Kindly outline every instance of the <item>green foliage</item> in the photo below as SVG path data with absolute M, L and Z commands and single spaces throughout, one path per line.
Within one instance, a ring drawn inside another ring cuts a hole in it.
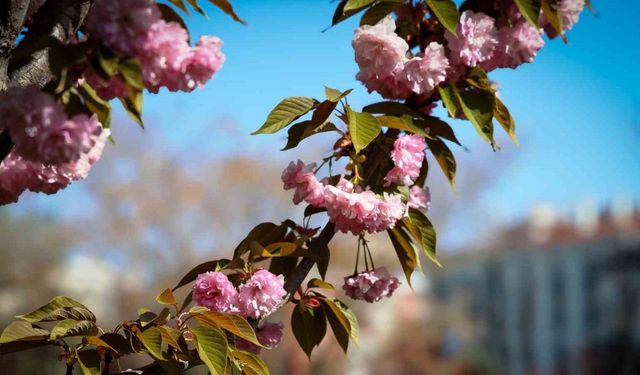
M 419 267 L 419 259 L 416 251 L 408 234 L 402 229 L 400 225 L 396 225 L 393 229 L 387 230 L 390 239 L 408 283 L 411 287 L 411 276 L 417 267 Z
M 176 299 L 170 288 L 167 288 L 160 294 L 156 297 L 156 301 L 161 304 L 168 305 L 176 305 L 177 303 Z
M 537 28 L 539 24 L 538 21 L 541 8 L 541 0 L 514 0 L 520 12 L 527 21 Z
M 308 308 L 300 304 L 297 304 L 293 311 L 291 318 L 291 326 L 294 336 L 302 349 L 307 355 L 310 358 L 313 349 L 320 344 L 326 333 L 326 317 L 323 309 L 314 309 Z
M 439 21 L 448 31 L 454 35 L 457 35 L 457 27 L 460 18 L 460 14 L 454 1 L 450 0 L 424 0 Z
M 249 375 L 269 375 L 270 373 L 267 365 L 255 354 L 243 351 L 236 350 L 231 353 L 233 357 L 237 362 L 241 363 L 241 367 L 244 374 Z
M 50 335 L 50 332 L 37 326 L 31 324 L 25 321 L 14 321 L 4 329 L 0 338 L 0 344 L 6 344 L 18 341 L 40 341 L 48 339 Z
M 367 9 L 361 18 L 360 25 L 375 25 L 384 18 L 391 13 L 400 5 L 405 1 L 402 0 L 386 0 L 382 1 L 376 2 L 376 4 Z
M 369 113 L 365 112 L 358 112 L 352 111 L 347 105 L 346 109 L 346 113 L 348 121 L 348 127 L 355 150 L 358 153 L 369 145 L 380 133 L 382 125 L 378 119 Z
M 446 144 L 446 143 L 439 139 L 426 139 L 429 150 L 433 155 L 448 181 L 453 190 L 456 190 L 456 169 L 457 167 L 455 158 L 452 152 Z
M 408 229 L 415 241 L 422 249 L 426 256 L 433 262 L 440 267 L 442 267 L 436 256 L 436 232 L 432 224 L 426 216 L 421 211 L 411 208 L 410 207 L 408 217 L 403 220 L 404 225 Z
M 100 355 L 97 350 L 90 349 L 77 352 L 77 357 L 82 371 L 84 375 L 101 375 L 101 359 Z
M 350 309 L 342 302 L 334 298 L 321 298 L 322 307 L 336 339 L 346 355 L 350 339 L 357 343 L 359 338 L 359 328 L 356 317 Z
M 274 133 L 284 128 L 300 117 L 306 114 L 320 103 L 316 100 L 309 97 L 290 97 L 283 100 L 271 111 L 263 125 L 256 131 L 251 134 L 269 134 Z
M 250 324 L 241 316 L 233 314 L 229 314 L 211 311 L 204 311 L 191 314 L 201 325 L 211 327 L 220 328 L 258 346 L 263 346 L 256 337 L 254 330 Z
M 98 329 L 97 325 L 93 322 L 88 320 L 79 320 L 66 319 L 68 320 L 63 320 L 56 324 L 52 330 L 50 336 L 51 341 L 60 338 L 78 336 L 93 336 L 98 334 Z
M 203 326 L 196 327 L 191 327 L 190 331 L 193 335 L 196 341 L 196 349 L 199 356 L 212 375 L 224 375 L 227 364 L 228 344 L 226 335 L 218 328 Z
M 80 303 L 70 298 L 62 296 L 59 296 L 54 298 L 44 305 L 28 314 L 16 316 L 18 319 L 32 323 L 47 321 L 58 321 L 67 319 L 96 321 L 94 314 L 86 307 Z

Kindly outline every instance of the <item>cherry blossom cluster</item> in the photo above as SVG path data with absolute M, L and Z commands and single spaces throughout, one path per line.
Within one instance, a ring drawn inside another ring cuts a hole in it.
M 41 91 L 35 85 L 21 88 L 13 88 L 0 95 L 0 131 L 8 131 L 15 147 L 0 165 L 0 205 L 16 202 L 18 198 L 25 190 L 53 194 L 76 180 L 84 179 L 92 165 L 100 158 L 106 141 L 110 134 L 107 128 L 103 130 L 95 115 L 78 114 L 71 117 L 67 116 L 62 105 L 57 102 L 54 97 Z
M 353 299 L 360 300 L 364 300 L 370 303 L 378 302 L 385 297 L 390 297 L 400 284 L 399 280 L 395 277 L 390 276 L 388 271 L 384 266 L 370 271 L 362 272 L 356 274 L 345 278 L 343 288 L 346 295 Z
M 208 272 L 198 275 L 193 287 L 193 299 L 197 305 L 205 307 L 213 311 L 238 314 L 246 318 L 256 319 L 267 316 L 274 312 L 282 302 L 286 294 L 284 287 L 284 277 L 280 275 L 275 275 L 266 270 L 262 269 L 257 271 L 246 281 L 236 288 L 223 272 Z
M 356 61 L 361 69 L 356 78 L 364 83 L 370 92 L 377 91 L 384 97 L 391 99 L 405 99 L 413 93 L 418 94 L 430 95 L 438 84 L 444 81 L 449 64 L 442 45 L 435 42 L 430 43 L 425 50 L 416 56 L 408 58 L 409 47 L 407 43 L 395 33 L 396 23 L 389 15 L 374 26 L 365 25 L 356 29 L 353 45 Z
M 165 87 L 170 91 L 184 91 L 189 92 L 204 85 L 221 67 L 225 59 L 220 50 L 222 42 L 218 37 L 202 36 L 194 47 L 190 46 L 188 31 L 178 22 L 168 22 L 162 19 L 160 10 L 153 0 L 99 0 L 93 7 L 88 20 L 88 27 L 92 35 L 120 56 L 137 58 L 141 64 L 144 85 L 151 92 L 157 93 L 161 87 Z M 89 72 L 88 81 L 97 88 L 100 95 L 106 100 L 123 95 L 123 85 L 119 77 L 114 77 L 108 82 L 99 83 Z
M 532 62 L 539 51 L 545 44 L 542 33 L 542 28 L 550 38 L 556 37 L 557 33 L 545 17 L 541 16 L 541 30 L 526 21 L 514 4 L 510 3 L 505 6 L 507 10 L 501 18 L 495 19 L 483 13 L 466 10 L 461 15 L 456 35 L 446 31 L 440 40 L 435 36 L 436 41 L 432 41 L 420 52 L 414 55 L 405 40 L 395 33 L 396 25 L 394 19 L 388 16 L 375 25 L 363 25 L 356 30 L 353 42 L 355 53 L 355 59 L 360 69 L 356 78 L 362 82 L 370 92 L 376 91 L 388 99 L 406 99 L 414 94 L 427 99 L 439 84 L 444 82 L 453 83 L 459 80 L 469 68 L 478 66 L 489 72 L 497 68 L 516 68 L 522 64 Z M 576 23 L 584 6 L 584 0 L 560 0 L 559 5 L 563 29 L 568 30 Z

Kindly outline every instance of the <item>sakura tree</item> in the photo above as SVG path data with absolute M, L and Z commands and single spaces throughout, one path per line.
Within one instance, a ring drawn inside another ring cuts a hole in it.
M 282 172 L 283 189 L 292 190 L 293 204 L 306 204 L 303 219 L 260 223 L 240 242 L 228 259 L 217 259 L 195 266 L 181 280 L 158 295 L 159 312 L 141 309 L 139 315 L 111 329 L 99 327 L 89 307 L 62 295 L 9 324 L 0 337 L 0 353 L 4 354 L 44 346 L 58 346 L 68 375 L 78 366 L 86 374 L 177 374 L 203 364 L 212 375 L 270 373 L 259 353 L 277 347 L 285 324 L 268 319 L 276 311 L 292 302 L 291 329 L 308 357 L 330 329 L 345 353 L 351 341 L 358 341 L 358 322 L 348 305 L 324 291 L 336 289 L 325 276 L 330 265 L 330 244 L 337 231 L 354 235 L 355 272 L 344 277 L 342 288 L 347 297 L 372 303 L 391 297 L 401 283 L 384 265 L 377 265 L 369 246 L 370 235 L 385 233 L 410 285 L 413 272 L 420 268 L 421 253 L 437 265 L 435 229 L 426 215 L 432 202 L 427 183 L 429 166 L 425 156 L 429 152 L 455 189 L 456 162 L 450 146 L 460 144 L 451 125 L 431 112 L 441 102 L 451 118 L 467 120 L 494 150 L 500 149 L 494 137 L 494 119 L 516 143 L 515 122 L 486 73 L 533 62 L 546 39 L 565 38 L 587 3 L 583 0 L 467 0 L 458 5 L 450 0 L 340 0 L 331 24 L 361 15 L 352 43 L 359 70 L 356 77 L 371 92 L 377 92 L 386 100 L 354 110 L 348 103 L 349 90 L 325 89 L 325 99 L 297 96 L 281 100 L 254 134 L 273 134 L 288 127 L 287 151 L 320 132 L 336 135 L 332 152 L 318 163 L 293 160 Z M 212 78 L 223 65 L 222 40 L 208 35 L 192 44 L 183 15 L 192 12 L 204 13 L 195 0 L 159 2 L 151 0 L 10 0 L 1 4 L 0 45 L 0 204 L 15 203 L 25 190 L 51 194 L 88 175 L 110 137 L 111 102 L 116 99 L 141 126 L 143 91 L 194 91 Z M 135 370 L 116 371 L 115 361 L 134 353 L 148 355 L 150 364 Z M 209 0 L 236 20 L 243 23 L 227 0 Z M 191 288 L 184 301 L 178 301 L 174 292 L 182 288 Z M 321 227 L 311 227 L 311 216 L 326 223 Z M 315 266 L 321 278 L 307 278 Z

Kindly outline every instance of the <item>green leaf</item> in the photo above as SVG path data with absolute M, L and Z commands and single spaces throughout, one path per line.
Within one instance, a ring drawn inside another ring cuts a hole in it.
M 440 267 L 442 267 L 441 263 L 437 260 L 436 253 L 436 232 L 432 224 L 428 219 L 421 211 L 411 208 L 409 210 L 409 216 L 403 220 L 405 224 L 416 241 L 415 242 L 419 243 L 425 254 L 430 260 Z
M 136 89 L 129 88 L 129 93 L 127 97 L 118 97 L 118 98 L 129 116 L 142 128 L 144 128 L 144 125 L 142 117 L 143 97 L 142 91 L 136 91 Z
M 559 12 L 557 4 L 549 2 L 549 0 L 542 0 L 541 8 L 543 13 L 545 17 L 549 22 L 564 42 L 567 43 L 568 41 L 563 29 L 563 18 Z
M 356 153 L 358 153 L 365 148 L 377 137 L 381 130 L 381 124 L 379 120 L 369 113 L 363 112 L 354 112 L 347 105 L 346 110 L 348 122 L 348 127 Z
M 95 322 L 95 316 L 89 309 L 80 303 L 70 298 L 62 296 L 57 296 L 44 305 L 30 313 L 24 315 L 20 315 L 15 318 L 17 318 L 31 323 L 45 321 L 55 321 L 68 319 L 81 320 L 89 320 Z
M 377 0 L 348 0 L 345 5 L 343 10 L 343 14 L 350 11 L 357 10 L 368 6 L 375 2 Z
M 407 132 L 416 134 L 428 138 L 433 138 L 421 128 L 415 125 L 413 119 L 409 115 L 405 115 L 400 118 L 395 116 L 381 116 L 377 118 L 383 126 L 390 128 L 401 130 Z
M 371 113 L 376 114 L 383 114 L 393 116 L 399 116 L 408 115 L 412 117 L 421 117 L 422 114 L 412 109 L 406 105 L 402 103 L 396 102 L 379 102 L 372 104 L 368 105 L 363 108 L 363 112 Z
M 322 280 L 315 278 L 313 278 L 307 282 L 307 288 L 319 288 L 331 290 L 335 290 L 335 288 L 332 284 Z
M 161 360 L 165 360 L 162 351 L 162 332 L 159 328 L 154 326 L 146 329 L 142 332 L 137 334 L 137 336 L 148 352 L 151 355 L 155 358 Z
M 335 89 L 325 86 L 325 94 L 326 98 L 328 101 L 336 103 L 351 93 L 353 89 L 349 89 L 343 92 L 339 90 Z
M 301 141 L 315 134 L 332 131 L 336 131 L 338 129 L 330 122 L 325 122 L 318 126 L 317 122 L 313 120 L 307 120 L 295 124 L 288 129 L 288 137 L 286 146 L 281 150 L 284 151 L 297 147 Z M 317 110 L 314 115 L 317 113 Z
M 198 313 L 193 315 L 196 320 L 202 325 L 219 328 L 223 329 L 243 339 L 259 346 L 263 346 L 258 340 L 252 326 L 241 316 L 234 314 L 228 314 L 210 311 Z
M 120 61 L 118 66 L 118 70 L 124 81 L 129 87 L 133 89 L 137 92 L 141 92 L 145 88 L 143 82 L 142 75 L 142 71 L 140 63 L 137 59 L 128 59 Z
M 316 264 L 319 273 L 323 280 L 326 278 L 326 275 L 330 261 L 330 251 L 328 245 L 321 243 L 316 249 L 317 254 L 318 256 L 316 260 Z
M 323 309 L 337 341 L 345 354 L 347 354 L 351 332 L 351 324 L 349 319 L 333 301 L 328 299 L 321 299 Z
M 514 0 L 520 12 L 527 21 L 531 24 L 537 28 L 539 24 L 538 23 L 541 7 L 541 0 Z
M 345 7 L 348 1 L 349 0 L 343 0 L 337 5 L 336 9 L 332 18 L 332 27 L 339 23 L 351 17 L 366 8 L 362 8 L 354 10 L 345 11 Z
M 206 17 L 206 14 L 202 8 L 198 5 L 197 0 L 187 0 L 187 1 L 195 11 Z
M 225 335 L 220 329 L 211 327 L 199 326 L 197 327 L 191 327 L 190 329 L 196 340 L 196 349 L 200 357 L 212 375 L 224 375 L 227 362 L 228 343 Z
M 119 60 L 118 56 L 114 54 L 109 51 L 106 51 L 102 49 L 98 49 L 98 62 L 100 69 L 110 77 L 114 76 L 117 73 Z
M 239 350 L 232 353 L 233 357 L 241 363 L 241 367 L 244 374 L 251 375 L 269 375 L 270 373 L 268 367 L 263 360 L 256 355 L 245 351 L 239 351 Z
M 390 230 L 387 230 L 390 239 L 398 257 L 408 283 L 411 287 L 411 276 L 416 268 L 419 264 L 418 256 L 409 236 L 398 226 L 397 226 Z
M 47 330 L 34 326 L 26 321 L 14 321 L 7 326 L 3 331 L 0 337 L 0 344 L 5 344 L 17 341 L 39 341 L 48 339 L 50 334 Z
M 365 11 L 361 18 L 360 22 L 360 26 L 367 25 L 375 25 L 383 19 L 389 14 L 393 12 L 404 1 L 400 0 L 385 0 L 377 3 Z
M 61 321 L 52 329 L 50 336 L 51 341 L 63 337 L 86 336 L 94 336 L 98 334 L 98 328 L 94 322 L 86 320 L 83 321 L 71 320 L 70 319 Z
M 294 336 L 302 349 L 307 355 L 310 358 L 313 349 L 320 344 L 326 333 L 326 317 L 323 309 L 315 309 L 311 311 L 304 307 L 298 304 L 295 307 L 292 313 L 291 320 L 291 326 Z
M 489 142 L 495 147 L 495 143 L 493 137 L 493 124 L 492 122 L 495 103 L 495 95 L 492 91 L 470 88 L 464 91 L 458 91 L 454 86 L 454 90 L 457 94 L 462 110 L 466 117 L 474 126 L 479 135 L 485 140 Z
M 426 117 L 416 120 L 416 125 L 428 129 L 428 134 L 432 136 L 436 136 L 447 140 L 455 143 L 461 145 L 455 134 L 453 129 L 449 124 L 435 117 L 426 116 Z
M 299 248 L 298 244 L 290 242 L 280 242 L 269 244 L 268 246 L 264 247 L 256 241 L 251 241 L 251 255 L 253 258 L 262 257 L 266 258 L 277 257 L 283 257 L 296 256 L 304 255 L 304 251 L 297 251 Z
M 167 288 L 160 294 L 156 297 L 156 301 L 161 304 L 168 305 L 176 305 L 177 303 L 176 299 L 170 288 Z
M 516 135 L 515 128 L 516 127 L 515 120 L 511 115 L 508 109 L 502 101 L 496 96 L 495 101 L 494 116 L 499 123 L 515 144 L 518 145 L 520 144 Z
M 450 117 L 454 118 L 458 117 L 457 116 L 459 105 L 459 101 L 456 94 L 455 95 L 454 86 L 439 86 L 438 88 L 440 96 L 442 100 L 444 106 L 447 110 Z
M 353 341 L 357 344 L 359 340 L 359 325 L 356 317 L 352 310 L 345 304 L 341 301 L 335 298 L 327 298 L 322 299 L 337 317 L 339 312 L 348 320 L 349 324 L 349 330 L 348 328 L 349 335 Z M 342 317 L 339 317 L 340 323 L 344 325 Z
M 183 0 L 169 0 L 173 5 L 177 7 L 183 11 L 188 15 L 189 15 L 189 13 L 188 9 L 184 3 Z
M 159 326 L 158 328 L 161 332 L 162 341 L 168 345 L 179 351 L 181 350 L 180 345 L 178 342 L 183 333 L 179 330 L 165 325 L 163 326 Z
M 454 35 L 457 35 L 457 27 L 460 18 L 460 14 L 454 1 L 448 0 L 425 0 L 427 4 L 432 11 L 440 22 L 448 31 Z
M 101 359 L 100 355 L 96 349 L 90 349 L 77 352 L 77 357 L 83 373 L 85 375 L 101 375 Z
M 289 228 L 285 225 L 277 225 L 273 223 L 262 223 L 254 227 L 245 238 L 239 244 L 234 251 L 234 259 L 238 258 L 250 249 L 249 246 L 252 241 L 256 241 L 262 245 L 267 244 L 284 241 Z
M 447 145 L 442 140 L 438 139 L 437 140 L 425 139 L 430 150 L 444 174 L 453 190 L 456 191 L 456 169 L 457 167 L 454 155 Z
M 82 84 L 77 87 L 78 92 L 80 93 L 84 100 L 85 105 L 91 113 L 95 113 L 98 117 L 99 120 L 104 127 L 109 127 L 111 120 L 111 108 L 110 104 L 99 96 L 96 92 L 87 82 L 83 82 Z
M 216 5 L 219 8 L 224 12 L 229 15 L 236 21 L 242 24 L 246 24 L 246 22 L 239 17 L 235 12 L 231 4 L 228 0 L 209 0 L 212 4 Z
M 319 102 L 313 98 L 307 97 L 290 97 L 283 100 L 270 112 L 265 123 L 260 128 L 252 134 L 272 134 L 287 126 L 300 117 L 304 115 L 317 106 Z
M 98 338 L 103 341 L 109 345 L 109 347 L 113 348 L 118 354 L 122 355 L 131 353 L 133 351 L 130 344 L 124 336 L 114 333 L 105 333 Z

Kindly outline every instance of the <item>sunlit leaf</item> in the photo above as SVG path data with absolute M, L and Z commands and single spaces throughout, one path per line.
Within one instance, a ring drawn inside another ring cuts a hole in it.
M 397 226 L 390 230 L 387 230 L 390 239 L 398 257 L 408 283 L 411 287 L 411 276 L 416 268 L 419 264 L 418 256 L 412 244 L 410 237 L 398 226 Z
M 94 322 L 85 320 L 86 321 L 69 320 L 71 319 L 61 321 L 53 328 L 50 335 L 50 339 L 53 340 L 64 337 L 83 336 L 93 336 L 98 334 L 98 328 Z
M 196 340 L 196 349 L 200 357 L 212 375 L 224 375 L 227 362 L 228 343 L 225 335 L 220 329 L 211 327 L 201 326 L 196 327 L 191 327 L 190 330 L 193 334 Z
M 427 144 L 429 149 L 435 158 L 438 164 L 442 170 L 450 185 L 455 192 L 456 189 L 456 171 L 457 167 L 455 158 L 452 151 L 449 148 L 442 140 L 438 139 L 434 140 L 426 139 Z
M 326 333 L 326 317 L 323 309 L 315 309 L 311 311 L 298 304 L 293 310 L 291 318 L 291 326 L 294 336 L 302 349 L 307 355 L 310 358 L 313 349 L 320 344 Z
M 81 369 L 84 375 L 101 375 L 101 357 L 97 350 L 93 349 L 78 351 L 77 356 Z
M 362 16 L 360 21 L 360 25 L 374 25 L 383 19 L 388 15 L 393 12 L 396 8 L 404 2 L 403 0 L 387 0 L 378 2 L 366 10 Z
M 0 344 L 10 343 L 16 341 L 39 341 L 48 339 L 50 335 L 49 331 L 32 325 L 31 323 L 24 321 L 14 321 L 7 326 L 3 331 L 0 337 Z
M 489 142 L 493 145 L 495 144 L 493 137 L 493 114 L 495 103 L 495 94 L 487 90 L 481 90 L 472 88 L 462 91 L 458 91 L 454 86 L 454 92 L 456 92 L 463 112 L 466 117 L 474 126 L 478 134 L 485 140 Z
M 416 241 L 415 242 L 420 244 L 426 256 L 433 262 L 440 267 L 442 267 L 441 263 L 437 260 L 436 253 L 436 232 L 432 224 L 426 216 L 421 211 L 411 208 L 409 210 L 409 216 L 403 220 L 405 224 Z
M 161 293 L 156 297 L 156 301 L 161 304 L 170 305 L 176 305 L 177 303 L 176 299 L 170 288 L 167 288 Z
M 312 98 L 308 97 L 290 97 L 283 100 L 271 111 L 263 125 L 256 131 L 251 134 L 269 134 L 274 133 L 287 126 L 300 117 L 304 115 L 317 106 L 319 102 Z
M 159 360 L 164 360 L 162 349 L 162 331 L 157 327 L 149 327 L 144 331 L 136 335 L 150 355 Z
M 265 362 L 256 355 L 245 351 L 234 351 L 232 355 L 237 360 L 241 362 L 241 366 L 243 374 L 252 375 L 269 375 L 270 373 L 269 369 Z
M 541 0 L 514 0 L 520 12 L 527 21 L 534 26 L 538 28 L 538 21 L 540 13 L 541 7 Z
M 346 107 L 346 111 L 348 120 L 348 127 L 356 153 L 358 153 L 365 148 L 377 137 L 381 130 L 381 124 L 379 120 L 371 114 L 366 112 L 354 112 L 348 107 Z
M 58 296 L 49 301 L 48 303 L 28 314 L 16 316 L 17 318 L 28 322 L 55 321 L 68 319 L 83 320 L 89 320 L 95 322 L 95 316 L 89 309 L 80 303 L 70 298 L 62 296 Z
M 202 325 L 213 327 L 221 328 L 243 339 L 259 346 L 263 346 L 258 340 L 252 327 L 243 317 L 235 314 L 229 314 L 211 311 L 198 313 L 193 315 L 196 320 Z
M 495 101 L 494 116 L 499 123 L 515 144 L 518 145 L 520 144 L 516 135 L 516 126 L 515 119 L 513 118 L 505 104 L 496 96 Z
M 459 101 L 455 92 L 453 86 L 439 86 L 438 89 L 441 98 L 444 106 L 447 110 L 450 117 L 454 118 L 458 117 L 457 116 L 459 105 Z
M 459 12 L 456 5 L 454 1 L 450 0 L 425 0 L 430 9 L 432 10 L 436 17 L 440 22 L 448 31 L 454 35 L 457 35 L 456 29 L 459 22 L 460 16 Z
M 322 280 L 315 278 L 313 278 L 307 282 L 307 288 L 320 288 L 325 289 L 334 290 L 335 288 L 332 284 Z

